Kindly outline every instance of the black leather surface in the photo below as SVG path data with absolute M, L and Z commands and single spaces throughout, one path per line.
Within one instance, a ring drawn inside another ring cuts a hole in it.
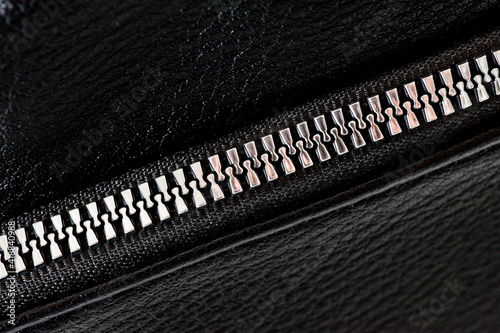
M 442 1 L 357 1 L 276 3 L 248 1 L 233 4 L 217 1 L 89 1 L 43 0 L 24 16 L 11 17 L 9 24 L 2 22 L 0 31 L 0 220 L 4 220 L 68 194 L 197 143 L 206 141 L 255 120 L 337 87 L 341 87 L 477 33 L 497 24 L 498 2 Z
M 86 306 L 70 310 L 81 301 L 93 301 L 82 296 L 59 306 L 68 312 L 28 328 L 29 332 L 42 332 L 49 329 L 55 332 L 111 331 L 144 332 L 167 331 L 337 331 L 341 332 L 386 331 L 468 331 L 495 332 L 500 329 L 498 304 L 500 300 L 500 172 L 500 137 L 488 143 L 391 183 L 360 197 L 356 197 L 333 207 L 326 202 L 301 211 L 294 219 L 288 216 L 274 222 L 275 228 L 234 243 L 222 242 L 220 249 L 202 258 L 188 260 L 180 266 L 143 272 L 150 280 L 123 283 L 129 289 L 111 296 L 107 292 L 115 292 L 113 284 L 97 292 L 101 299 Z
M 220 135 L 292 105 L 338 87 L 342 87 L 497 25 L 498 3 L 369 1 L 325 3 L 270 4 L 246 1 L 237 5 L 212 2 L 81 1 L 62 6 L 43 7 L 44 1 L 23 20 L 0 26 L 0 221 L 160 157 Z M 499 300 L 498 259 L 498 150 L 459 164 L 342 208 L 264 238 L 224 249 L 215 256 L 180 267 L 156 280 L 135 287 L 130 280 L 120 281 L 133 289 L 44 322 L 27 330 L 84 331 L 223 330 L 238 327 L 245 330 L 409 330 L 425 328 L 437 331 L 452 329 L 498 330 L 495 307 Z M 435 317 L 424 318 L 416 313 L 435 304 L 448 282 L 455 279 L 466 287 Z M 54 314 L 83 300 L 91 300 L 94 296 L 79 296 L 45 311 Z M 48 13 L 48 24 L 37 23 L 32 35 L 23 30 L 40 18 L 39 13 Z M 111 284 L 97 291 L 101 298 L 117 286 Z M 55 163 L 67 171 L 58 177 L 53 169 Z

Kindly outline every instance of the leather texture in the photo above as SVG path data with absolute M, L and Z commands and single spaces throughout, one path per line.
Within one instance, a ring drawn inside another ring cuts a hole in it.
M 130 277 L 128 282 L 116 282 L 97 291 L 93 297 L 81 295 L 54 307 L 49 317 L 30 315 L 31 324 L 23 328 L 30 332 L 126 331 L 131 332 L 239 331 L 358 332 L 431 331 L 494 332 L 500 329 L 498 304 L 500 300 L 500 210 L 500 136 L 484 144 L 451 157 L 445 161 L 333 206 L 327 201 L 273 222 L 272 227 L 257 233 L 246 232 L 246 237 L 235 242 L 223 241 L 217 250 L 199 257 L 188 258 L 180 266 L 157 268 L 142 273 L 144 279 Z
M 288 107 L 370 77 L 498 25 L 499 2 L 445 2 L 353 1 L 281 4 L 252 1 L 229 4 L 220 2 L 90 1 L 39 0 L 27 13 L 13 15 L 0 29 L 0 222 L 128 170 L 212 139 L 269 116 L 288 112 Z M 46 269 L 63 280 L 43 290 L 31 289 L 20 297 L 19 304 L 33 307 L 63 295 L 52 305 L 24 314 L 19 325 L 29 331 L 197 331 L 201 330 L 290 331 L 486 330 L 497 331 L 498 275 L 498 210 L 499 203 L 498 148 L 492 148 L 436 170 L 434 165 L 420 177 L 335 208 L 323 203 L 271 222 L 277 229 L 259 226 L 216 243 L 201 261 L 191 252 L 165 264 L 157 262 L 168 246 L 186 250 L 164 239 L 141 239 L 151 248 L 163 246 L 142 262 L 134 262 L 143 252 L 131 254 L 112 247 L 108 252 L 121 257 L 106 268 L 116 281 L 67 299 L 77 281 L 101 283 L 91 270 L 63 270 L 64 263 Z M 214 238 L 209 232 L 212 222 L 202 225 L 191 222 L 200 233 L 171 231 L 174 238 L 202 241 Z M 468 119 L 479 128 L 493 127 L 497 122 L 485 122 L 475 113 Z M 155 266 L 119 279 L 127 271 L 124 262 L 133 267 Z M 468 138 L 475 133 L 448 132 L 441 136 Z M 491 104 L 485 107 L 489 116 L 499 108 Z M 65 280 L 59 269 L 73 278 Z M 99 255 L 88 254 L 99 263 Z M 361 174 L 370 172 L 363 166 Z
M 234 4 L 218 1 L 188 1 L 176 2 L 127 0 L 123 1 L 41 0 L 23 14 L 7 16 L 0 29 L 0 220 L 5 220 L 131 169 L 234 130 L 253 121 L 281 112 L 302 101 L 360 80 L 453 43 L 496 24 L 499 10 L 498 2 L 438 1 L 403 2 L 390 0 L 279 3 L 244 1 Z

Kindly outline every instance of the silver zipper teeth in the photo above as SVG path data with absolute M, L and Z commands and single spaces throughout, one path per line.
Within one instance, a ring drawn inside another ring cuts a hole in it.
M 15 237 L 0 235 L 0 279 L 6 278 L 11 270 L 18 274 L 40 267 L 69 255 L 78 255 L 87 248 L 91 248 L 152 226 L 206 205 L 260 186 L 263 181 L 271 182 L 296 172 L 298 167 L 305 169 L 330 160 L 332 156 L 346 154 L 350 149 L 359 149 L 370 141 L 374 143 L 385 138 L 381 127 L 387 126 L 386 135 L 395 136 L 401 133 L 403 121 L 409 131 L 421 125 L 416 113 L 421 113 L 424 122 L 436 121 L 439 110 L 444 117 L 472 106 L 472 100 L 482 103 L 490 98 L 490 94 L 500 95 L 500 50 L 485 55 L 457 65 L 455 69 L 449 68 L 396 88 L 386 90 L 385 94 L 367 97 L 367 108 L 359 101 L 299 123 L 293 128 L 286 128 L 261 138 L 260 142 L 252 141 L 228 150 L 223 154 L 210 156 L 207 160 L 199 161 L 95 202 L 54 215 L 47 220 L 38 221 L 26 228 L 15 229 Z

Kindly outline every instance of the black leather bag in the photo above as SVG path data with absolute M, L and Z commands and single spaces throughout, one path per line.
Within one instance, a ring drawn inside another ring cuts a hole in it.
M 371 1 L 269 3 L 265 2 L 174 2 L 37 0 L 0 3 L 0 107 L 0 273 L 1 329 L 16 331 L 378 331 L 497 331 L 499 327 L 497 304 L 500 299 L 499 256 L 500 43 L 499 2 Z

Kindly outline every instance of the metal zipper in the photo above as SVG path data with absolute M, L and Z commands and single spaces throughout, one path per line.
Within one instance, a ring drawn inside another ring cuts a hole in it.
M 11 273 L 20 274 L 43 267 L 54 261 L 62 260 L 69 255 L 76 256 L 104 242 L 112 242 L 121 237 L 126 237 L 142 229 L 153 228 L 178 216 L 253 189 L 265 182 L 276 182 L 280 179 L 317 164 L 325 163 L 335 157 L 403 133 L 405 127 L 409 131 L 472 106 L 473 102 L 482 103 L 500 94 L 500 54 L 499 50 L 387 90 L 382 94 L 367 97 L 355 102 L 300 122 L 239 146 L 231 148 L 196 162 L 103 198 L 59 213 L 25 227 L 10 230 L 0 236 L 0 280 L 7 278 Z M 12 220 L 8 225 L 15 225 Z

